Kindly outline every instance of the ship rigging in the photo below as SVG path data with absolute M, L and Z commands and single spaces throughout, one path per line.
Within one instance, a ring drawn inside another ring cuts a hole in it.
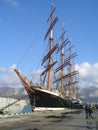
M 47 32 L 44 38 L 44 40 L 45 42 L 48 38 L 49 50 L 42 60 L 42 65 L 44 66 L 44 70 L 41 74 L 41 79 L 43 83 L 42 85 L 37 85 L 28 81 L 16 68 L 15 71 L 16 73 L 19 77 L 29 96 L 31 105 L 37 107 L 50 107 L 63 108 L 67 107 L 72 108 L 82 108 L 82 106 L 81 102 L 79 98 L 77 99 L 76 93 L 76 89 L 75 87 L 78 82 L 76 79 L 76 75 L 80 74 L 79 73 L 78 70 L 75 70 L 75 64 L 73 64 L 73 60 L 77 55 L 77 53 L 72 53 L 73 46 L 69 39 L 64 37 L 66 32 L 64 29 L 64 25 L 62 28 L 62 33 L 60 37 L 58 38 L 58 42 L 55 43 L 53 30 L 58 20 L 58 17 L 54 17 L 54 13 L 56 8 L 52 5 L 51 8 L 51 12 L 49 17 L 47 21 L 50 25 Z M 60 59 L 58 63 L 58 61 L 53 59 L 53 56 L 54 54 L 59 55 Z M 59 66 L 56 65 L 59 64 Z M 55 70 L 54 68 L 55 65 Z

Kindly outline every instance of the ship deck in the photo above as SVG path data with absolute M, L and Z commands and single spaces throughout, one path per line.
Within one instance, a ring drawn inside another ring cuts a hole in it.
M 9 115 L 11 116 L 6 115 L 1 117 L 0 115 L 0 129 L 5 130 L 52 130 L 50 129 L 55 130 L 86 130 L 90 129 L 94 130 L 98 130 L 98 110 L 95 111 L 93 117 L 95 118 L 93 119 L 85 119 L 85 114 L 84 110 L 80 110 L 68 111 L 62 110 L 64 111 L 49 111 L 37 112 L 29 113 L 14 115 Z

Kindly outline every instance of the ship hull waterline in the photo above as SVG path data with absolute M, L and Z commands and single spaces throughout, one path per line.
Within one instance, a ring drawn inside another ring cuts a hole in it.
M 68 99 L 68 98 L 65 99 L 59 96 L 54 93 L 47 90 L 39 89 L 40 88 L 36 89 L 34 86 L 33 88 L 33 92 L 28 94 L 29 96 L 30 102 L 33 108 L 39 107 L 52 108 L 72 108 L 81 109 L 82 107 L 82 105 L 77 102 L 73 102 L 72 99 Z

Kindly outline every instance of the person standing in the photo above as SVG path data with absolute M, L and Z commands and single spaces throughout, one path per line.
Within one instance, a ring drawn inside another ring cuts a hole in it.
M 85 109 L 86 119 L 90 118 L 89 117 L 89 111 L 90 113 L 89 109 L 89 106 L 87 105 L 86 104 Z
M 88 112 L 89 110 L 89 119 L 91 119 L 92 118 L 93 120 L 92 112 L 93 114 L 93 106 L 92 108 L 89 104 Z

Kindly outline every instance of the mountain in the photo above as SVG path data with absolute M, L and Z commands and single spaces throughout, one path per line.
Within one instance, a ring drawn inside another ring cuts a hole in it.
M 16 88 L 4 87 L 0 87 L 0 96 L 3 97 L 12 97 L 17 98 L 22 97 L 26 95 L 27 95 L 27 93 L 24 88 Z
M 28 96 L 27 91 L 26 93 L 25 88 L 16 88 L 4 87 L 0 87 L 0 96 L 4 97 L 2 96 L 7 97 L 12 97 L 17 98 L 22 97 L 26 95 Z M 80 91 L 80 95 L 84 101 L 98 101 L 98 88 L 94 86 L 89 86 L 91 87 L 81 88 Z
M 89 86 L 91 87 L 81 88 L 80 92 L 81 90 L 81 94 L 84 101 L 93 102 L 97 102 L 98 100 L 98 88 L 94 86 Z

